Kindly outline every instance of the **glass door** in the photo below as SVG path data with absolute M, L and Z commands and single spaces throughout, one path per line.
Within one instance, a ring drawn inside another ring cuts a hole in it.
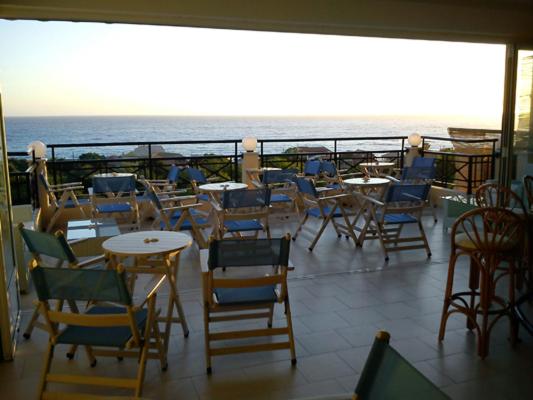
M 517 187 L 525 175 L 533 175 L 533 79 L 533 50 L 519 50 L 517 60 L 516 90 L 515 115 L 513 142 L 513 148 L 510 175 L 512 182 Z
M 12 214 L 7 157 L 5 128 L 2 109 L 2 100 L 0 91 L 0 360 L 12 359 L 15 346 L 15 337 L 19 314 L 19 301 L 17 271 L 15 267 L 12 230 Z

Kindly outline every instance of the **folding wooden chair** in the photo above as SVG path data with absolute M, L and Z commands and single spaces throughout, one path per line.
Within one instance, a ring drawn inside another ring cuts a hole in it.
M 421 220 L 423 210 L 427 201 L 430 185 L 426 184 L 406 184 L 396 183 L 389 186 L 384 202 L 368 196 L 357 194 L 363 201 L 363 208 L 367 210 L 365 214 L 365 222 L 359 237 L 359 243 L 361 247 L 365 240 L 379 238 L 387 262 L 389 258 L 389 252 L 425 248 L 428 258 L 432 256 Z M 414 224 L 418 226 L 419 236 L 401 237 L 402 227 L 409 224 Z M 375 234 L 375 236 L 369 236 L 369 232 Z
M 201 185 L 213 182 L 217 179 L 207 178 L 202 171 L 198 169 L 193 167 L 188 166 L 183 170 L 187 178 L 190 182 L 193 193 L 197 196 L 198 200 L 207 204 L 210 200 L 209 194 L 201 193 L 198 187 Z
M 295 198 L 297 194 L 295 182 L 294 181 L 297 174 L 297 170 L 288 169 L 286 170 L 265 170 L 262 175 L 261 180 L 252 179 L 252 184 L 257 188 L 269 188 L 271 191 L 271 195 L 270 202 L 272 207 L 288 210 L 293 213 L 296 209 L 296 205 Z
M 171 165 L 167 175 L 167 178 L 163 180 L 157 180 L 153 179 L 147 180 L 143 180 L 148 184 L 157 192 L 176 191 L 182 169 L 174 164 Z M 187 190 L 183 190 L 184 194 Z
M 140 229 L 140 219 L 139 210 L 136 193 L 136 178 L 132 175 L 127 176 L 93 177 L 93 188 L 91 197 L 93 210 L 93 218 L 108 218 L 113 216 L 125 219 L 127 222 L 125 225 L 137 230 Z
M 346 170 L 338 170 L 334 162 L 330 161 L 321 161 L 321 171 L 322 177 L 325 181 L 327 187 L 331 189 L 342 191 L 343 189 L 343 183 L 344 179 L 361 176 L 361 173 L 347 173 Z
M 271 239 L 235 240 L 236 239 L 215 240 L 210 243 L 209 250 L 201 250 L 201 262 L 203 289 L 205 344 L 207 373 L 211 373 L 211 357 L 245 352 L 290 349 L 292 365 L 296 364 L 296 357 L 287 284 L 287 273 L 294 268 L 289 265 L 290 234 L 283 238 Z M 267 328 L 223 331 L 211 331 L 211 323 L 248 319 L 267 319 Z M 287 341 L 264 341 L 264 343 L 245 343 L 241 345 L 213 346 L 213 343 L 229 340 L 243 340 L 263 337 L 282 336 L 287 336 Z M 284 304 L 286 327 L 273 327 L 273 312 L 276 303 Z M 219 274 L 219 269 L 229 269 L 223 275 Z
M 90 204 L 90 198 L 80 198 L 76 195 L 76 191 L 85 189 L 81 181 L 55 185 L 50 185 L 44 173 L 39 173 L 39 180 L 46 192 L 51 206 L 53 210 L 46 229 L 47 232 L 52 232 L 58 219 L 65 210 L 74 208 L 78 209 L 83 217 L 86 217 L 83 207 Z
M 196 196 L 176 196 L 182 192 L 161 192 L 157 193 L 152 187 L 148 187 L 147 192 L 156 211 L 156 216 L 152 226 L 156 229 L 175 231 L 190 231 L 192 236 L 200 248 L 207 248 L 207 242 L 202 231 L 211 226 L 206 215 L 196 210 L 200 204 L 196 202 Z
M 310 216 L 323 221 L 308 250 L 312 251 L 329 223 L 331 222 L 335 230 L 338 237 L 340 237 L 344 234 L 346 238 L 350 238 L 354 241 L 354 245 L 357 245 L 358 241 L 349 218 L 355 214 L 344 203 L 350 201 L 351 194 L 340 194 L 328 196 L 318 192 L 317 191 L 312 180 L 301 177 L 297 177 L 296 181 L 299 196 L 304 207 L 304 216 L 297 228 L 293 238 L 295 240 Z M 341 218 L 344 220 L 344 225 L 336 220 Z
M 59 231 L 52 235 L 48 233 L 25 229 L 23 224 L 21 223 L 17 226 L 24 241 L 32 256 L 29 265 L 30 270 L 33 265 L 48 265 L 56 268 L 60 268 L 66 263 L 68 267 L 78 269 L 93 266 L 103 265 L 104 259 L 104 255 L 87 259 L 83 261 L 79 261 L 71 246 L 67 241 L 62 231 Z M 46 329 L 45 325 L 39 321 L 39 309 L 37 305 L 23 334 L 24 339 L 29 339 L 34 327 Z M 77 241 L 72 243 L 74 245 L 82 241 Z M 71 306 L 76 307 L 72 303 Z
M 256 238 L 261 231 L 266 233 L 267 237 L 270 238 L 269 220 L 268 222 L 270 203 L 270 189 L 256 189 L 252 190 L 238 190 L 224 191 L 222 194 L 222 205 L 213 201 L 212 204 L 218 222 L 216 230 L 217 238 L 222 239 L 226 234 L 230 234 L 234 237 L 239 238 L 251 237 Z M 244 232 L 253 232 L 254 236 L 243 236 Z
M 45 319 L 50 338 L 47 347 L 44 366 L 39 387 L 39 398 L 90 398 L 87 393 L 57 392 L 48 389 L 49 384 L 70 384 L 88 386 L 113 387 L 132 390 L 136 399 L 141 396 L 147 358 L 158 358 L 164 371 L 168 366 L 156 322 L 156 291 L 165 278 L 161 278 L 140 306 L 133 306 L 131 297 L 128 291 L 123 271 L 112 270 L 62 269 L 42 267 L 35 263 L 31 271 L 39 301 L 39 308 Z M 63 373 L 59 374 L 52 371 L 52 364 L 55 347 L 62 344 L 72 346 L 85 346 L 92 367 L 96 365 L 95 356 L 130 357 L 136 358 L 138 362 L 138 372 L 134 378 L 100 376 Z M 85 313 L 80 313 L 76 310 L 68 310 L 63 307 L 65 302 L 74 303 L 78 301 L 96 303 L 107 302 L 108 306 L 94 305 L 89 307 Z M 51 307 L 50 300 L 58 301 L 56 307 Z M 108 394 L 100 398 L 109 398 Z

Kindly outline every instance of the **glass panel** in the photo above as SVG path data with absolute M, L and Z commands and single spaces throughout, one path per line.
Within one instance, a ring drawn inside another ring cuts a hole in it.
M 2 352 L 0 358 L 8 359 L 12 357 L 12 352 L 16 325 L 19 312 L 18 283 L 17 275 L 15 267 L 12 234 L 12 215 L 7 169 L 7 163 L 6 142 L 4 122 L 2 112 L 1 93 L 0 95 L 0 335 Z
M 511 175 L 514 181 L 514 190 L 520 192 L 518 194 L 526 198 L 520 181 L 522 180 L 525 175 L 533 175 L 533 120 L 532 116 L 533 106 L 533 50 L 519 50 L 518 55 L 516 101 L 515 126 L 513 152 L 513 158 Z

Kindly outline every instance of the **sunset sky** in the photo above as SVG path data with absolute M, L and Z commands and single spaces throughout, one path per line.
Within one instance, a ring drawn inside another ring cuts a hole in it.
M 501 116 L 505 46 L 332 36 L 126 25 L 56 22 L 0 21 L 0 80 L 6 116 L 45 115 L 299 115 L 322 116 L 379 115 L 456 115 L 495 119 Z

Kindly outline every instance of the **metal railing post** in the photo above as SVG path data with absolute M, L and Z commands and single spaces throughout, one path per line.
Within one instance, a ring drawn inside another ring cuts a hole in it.
M 238 168 L 239 170 L 238 163 L 238 143 L 236 140 L 234 143 L 234 177 L 233 179 L 236 183 L 238 180 Z
M 405 138 L 402 138 L 401 141 L 401 145 L 400 162 L 400 169 L 403 169 L 404 165 L 405 147 Z
M 153 173 L 152 158 L 152 145 L 150 142 L 148 145 L 148 171 L 149 179 L 154 179 Z
M 472 156 L 468 156 L 468 176 L 467 189 L 467 193 L 468 195 L 472 194 L 472 175 L 473 171 L 472 170 L 473 166 L 472 161 Z

